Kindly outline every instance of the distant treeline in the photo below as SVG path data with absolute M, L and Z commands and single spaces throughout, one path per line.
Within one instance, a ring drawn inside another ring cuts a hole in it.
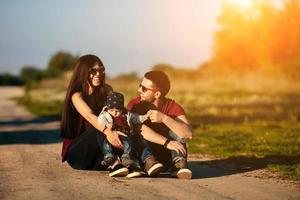
M 78 58 L 78 56 L 73 55 L 67 52 L 65 52 L 59 51 L 51 57 L 45 70 L 41 69 L 40 69 L 34 66 L 26 66 L 22 67 L 21 71 L 19 76 L 15 76 L 7 73 L 3 74 L 0 74 L 0 84 L 3 85 L 20 85 L 25 84 L 25 86 L 29 88 L 28 89 L 36 84 L 38 84 L 42 79 L 49 78 L 54 78 L 58 76 L 60 74 L 66 71 L 71 70 Z
M 10 73 L 2 73 L 4 74 L 0 74 L 0 86 L 16 86 L 23 85 L 24 82 L 23 82 L 19 76 L 8 74 Z

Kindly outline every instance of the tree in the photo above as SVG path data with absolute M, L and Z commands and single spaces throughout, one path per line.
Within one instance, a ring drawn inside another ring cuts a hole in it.
M 37 82 L 41 80 L 43 76 L 43 71 L 33 66 L 26 66 L 21 69 L 21 75 L 20 75 L 22 80 L 26 83 L 31 82 Z
M 31 66 L 26 66 L 21 69 L 21 71 L 20 76 L 22 81 L 24 81 L 26 87 L 26 91 L 29 91 L 33 85 L 39 83 L 37 82 L 41 81 L 44 75 L 44 72 L 42 70 L 35 68 L 37 67 Z
M 225 2 L 218 20 L 219 27 L 215 34 L 214 42 L 213 55 L 209 66 L 205 69 L 216 73 L 245 75 L 249 73 L 258 73 L 266 76 L 286 76 L 286 77 L 300 80 L 300 24 L 298 19 L 300 18 L 300 0 L 285 0 L 282 8 L 277 8 L 272 5 L 270 1 L 253 1 L 253 5 L 249 8 L 241 8 L 229 2 Z
M 2 73 L 4 74 L 0 74 L 0 85 L 22 85 L 23 83 L 21 79 L 17 76 L 12 75 L 8 73 Z
M 54 77 L 61 73 L 71 69 L 75 64 L 78 57 L 66 52 L 59 51 L 59 52 L 53 55 L 50 59 L 47 69 L 47 75 L 51 77 Z

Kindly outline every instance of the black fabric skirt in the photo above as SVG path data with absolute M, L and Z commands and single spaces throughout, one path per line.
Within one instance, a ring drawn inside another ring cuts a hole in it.
M 101 165 L 101 161 L 103 160 L 103 154 L 101 151 L 101 145 L 103 145 L 103 142 L 105 138 L 104 134 L 100 132 L 92 126 L 91 126 L 79 136 L 73 140 L 73 141 L 70 145 L 67 152 L 66 159 L 70 166 L 75 169 L 88 170 L 106 170 L 106 167 L 105 167 Z

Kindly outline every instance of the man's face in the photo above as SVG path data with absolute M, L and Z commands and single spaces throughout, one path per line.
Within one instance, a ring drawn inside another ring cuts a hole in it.
M 154 95 L 156 91 L 157 93 L 158 89 L 154 87 L 152 81 L 144 77 L 142 81 L 139 86 L 138 91 L 140 94 L 141 99 L 142 101 L 146 101 L 152 103 L 155 101 L 155 97 Z

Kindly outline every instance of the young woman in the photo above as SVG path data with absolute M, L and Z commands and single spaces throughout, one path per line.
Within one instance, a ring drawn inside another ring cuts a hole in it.
M 75 66 L 73 74 L 69 84 L 64 104 L 61 127 L 61 137 L 63 138 L 62 157 L 62 161 L 67 161 L 71 167 L 75 169 L 92 170 L 100 170 L 104 168 L 100 163 L 103 159 L 103 155 L 100 148 L 105 138 L 115 147 L 120 149 L 124 148 L 119 138 L 122 133 L 106 128 L 97 121 L 97 117 L 105 104 L 107 96 L 113 89 L 105 83 L 105 69 L 103 64 L 97 56 L 93 55 L 85 55 L 80 57 Z M 112 176 L 126 176 L 129 170 L 117 161 L 112 166 L 109 175 Z

